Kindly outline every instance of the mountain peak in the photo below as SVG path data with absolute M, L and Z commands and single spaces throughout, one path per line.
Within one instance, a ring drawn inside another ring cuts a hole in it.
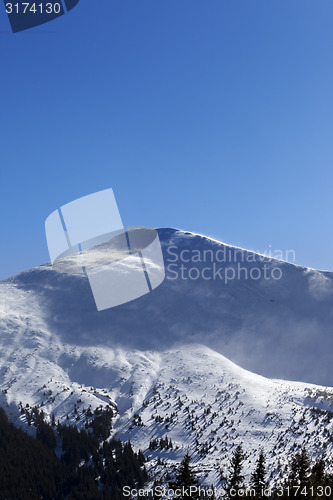
M 66 344 L 82 346 L 105 346 L 132 349 L 162 351 L 180 345 L 198 343 L 206 345 L 247 369 L 266 376 L 330 385 L 332 381 L 330 368 L 333 345 L 332 327 L 333 313 L 333 274 L 307 269 L 224 244 L 204 236 L 171 228 L 160 228 L 158 231 L 163 252 L 166 275 L 164 282 L 151 293 L 120 306 L 98 312 L 87 280 L 78 264 L 77 255 L 67 257 L 52 268 L 49 263 L 15 276 L 0 283 L 0 291 L 3 306 L 0 322 L 3 333 L 13 331 L 42 330 Z M 95 247 L 91 252 L 98 252 L 100 247 Z M 102 248 L 107 253 L 107 244 Z M 72 264 L 74 271 L 69 271 Z

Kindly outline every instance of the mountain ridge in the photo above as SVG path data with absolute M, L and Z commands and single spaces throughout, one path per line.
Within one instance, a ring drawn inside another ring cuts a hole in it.
M 67 272 L 73 265 L 73 257 L 55 266 L 45 265 L 0 282 L 0 404 L 15 424 L 34 435 L 36 429 L 28 424 L 27 416 L 34 407 L 44 411 L 46 419 L 84 428 L 98 411 L 114 410 L 112 435 L 124 441 L 130 440 L 136 450 L 142 449 L 149 459 L 148 467 L 156 477 L 164 477 L 166 464 L 172 467 L 190 450 L 196 467 L 206 470 L 205 484 L 217 484 L 235 446 L 242 443 L 246 451 L 246 469 L 251 470 L 258 448 L 263 447 L 266 453 L 272 481 L 284 473 L 288 454 L 306 445 L 314 458 L 324 449 L 332 456 L 333 430 L 333 390 L 331 386 L 331 292 L 332 276 L 271 259 L 258 259 L 253 252 L 246 252 L 253 259 L 245 265 L 262 267 L 266 262 L 271 270 L 281 266 L 283 277 L 277 282 L 262 280 L 210 280 L 170 279 L 169 265 L 185 250 L 185 262 L 177 260 L 177 271 L 183 264 L 187 273 L 191 264 L 201 273 L 208 262 L 187 261 L 190 251 L 213 253 L 225 249 L 225 245 L 205 237 L 169 229 L 159 231 L 166 267 L 166 280 L 162 285 L 144 297 L 110 310 L 97 312 L 87 280 L 81 272 Z M 269 363 L 273 363 L 271 374 L 302 376 L 303 380 L 292 382 L 276 376 L 267 377 Z M 238 265 L 240 256 L 233 247 L 227 246 L 232 253 L 229 265 Z M 172 439 L 173 448 L 160 448 L 156 440 Z M 322 369 L 323 384 L 314 383 L 319 365 Z M 308 321 L 312 326 L 310 338 L 303 338 Z M 314 355 L 320 353 L 316 365 Z M 300 353 L 291 349 L 297 345 Z M 171 246 L 174 255 L 169 259 Z M 308 349 L 315 343 L 316 349 Z
M 141 298 L 114 308 L 97 312 L 88 281 L 75 262 L 75 272 L 66 272 L 66 267 L 74 265 L 71 258 L 64 259 L 53 268 L 48 264 L 17 275 L 0 283 L 3 307 L 15 310 L 15 303 L 20 302 L 25 314 L 16 326 L 14 318 L 8 322 L 19 329 L 26 323 L 37 330 L 41 321 L 47 331 L 65 342 L 80 345 L 106 345 L 145 350 L 163 350 L 171 346 L 186 343 L 203 343 L 247 369 L 269 377 L 305 381 L 325 385 L 333 385 L 333 380 L 329 366 L 332 361 L 333 343 L 332 327 L 333 321 L 333 273 L 325 273 L 269 258 L 262 259 L 258 254 L 238 249 L 192 233 L 163 228 L 159 233 L 165 261 L 166 279 L 159 287 Z M 226 249 L 231 252 L 230 262 L 181 262 L 183 251 L 210 252 L 214 255 Z M 207 280 L 202 275 L 205 268 L 213 269 L 215 264 L 215 271 L 221 268 L 242 269 L 240 277 L 225 283 L 218 273 Z M 282 272 L 281 280 L 263 279 L 264 265 L 269 272 Z M 260 279 L 243 279 L 243 274 L 255 268 L 262 274 Z M 7 332 L 6 313 L 2 310 L 0 325 L 3 331 Z M 191 280 L 187 275 L 194 270 L 199 279 Z M 241 262 L 248 257 L 252 258 L 251 262 Z M 181 276 L 182 265 L 185 275 Z

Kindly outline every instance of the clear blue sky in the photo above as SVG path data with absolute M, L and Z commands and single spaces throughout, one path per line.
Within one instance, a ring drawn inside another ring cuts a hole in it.
M 78 197 L 109 187 L 113 188 L 125 224 L 176 227 L 206 234 L 228 243 L 263 251 L 270 245 L 278 249 L 295 249 L 297 263 L 333 271 L 333 1 L 327 0 L 81 0 L 78 6 L 63 17 L 30 31 L 12 34 L 2 3 L 0 13 L 1 98 L 0 117 L 0 195 L 1 221 L 0 277 L 4 278 L 49 260 L 44 231 L 44 220 L 55 208 Z

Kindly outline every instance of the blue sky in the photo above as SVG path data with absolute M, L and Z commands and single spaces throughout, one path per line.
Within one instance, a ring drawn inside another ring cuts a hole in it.
M 295 249 L 297 263 L 333 271 L 333 140 L 333 4 L 331 0 L 167 0 L 110 0 L 103 2 L 81 0 L 78 6 L 64 16 L 33 30 L 12 35 L 2 4 L 0 14 L 1 99 L 0 126 L 0 204 L 2 219 L 2 236 L 0 252 L 0 279 L 48 261 L 43 221 L 55 208 L 78 197 L 109 187 L 113 187 L 124 224 L 177 227 L 205 234 L 235 245 L 263 251 L 271 245 L 273 249 Z

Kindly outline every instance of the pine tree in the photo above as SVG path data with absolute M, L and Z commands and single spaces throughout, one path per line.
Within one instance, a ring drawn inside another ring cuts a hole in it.
M 316 461 L 311 470 L 310 483 L 316 492 L 319 491 L 318 488 L 321 487 L 325 488 L 329 483 L 329 479 L 326 473 L 326 464 L 327 460 L 324 454 Z
M 303 447 L 302 451 L 297 453 L 292 459 L 290 465 L 290 471 L 289 476 L 287 482 L 287 486 L 291 487 L 299 487 L 295 496 L 295 498 L 304 498 L 304 493 L 302 496 L 302 490 L 309 485 L 310 477 L 310 459 L 306 451 L 305 447 Z
M 301 487 L 306 485 L 308 482 L 310 475 L 310 459 L 305 448 L 303 447 L 302 451 L 299 456 L 298 461 L 298 476 Z
M 256 466 L 255 471 L 252 473 L 251 478 L 251 485 L 254 490 L 255 490 L 257 498 L 261 499 L 264 498 L 262 494 L 262 490 L 266 487 L 266 483 L 265 478 L 266 474 L 265 461 L 265 456 L 263 451 L 261 448 L 259 455 Z
M 322 482 L 323 481 L 325 477 L 325 473 L 326 463 L 325 456 L 321 456 L 316 462 L 313 467 L 312 470 L 312 475 L 316 478 L 318 482 Z
M 180 488 L 186 492 L 183 496 L 178 497 L 182 499 L 189 498 L 195 498 L 193 499 L 200 498 L 196 492 L 190 492 L 190 487 L 196 486 L 199 487 L 199 481 L 195 476 L 190 465 L 191 457 L 187 452 L 180 465 L 176 475 L 176 479 L 175 482 L 170 484 L 170 487 L 174 489 L 176 488 Z
M 239 491 L 243 486 L 243 482 L 244 478 L 242 474 L 243 463 L 245 456 L 242 446 L 238 445 L 233 453 L 230 464 L 231 466 L 229 484 L 227 488 L 228 493 L 230 498 L 243 498 L 239 495 Z

